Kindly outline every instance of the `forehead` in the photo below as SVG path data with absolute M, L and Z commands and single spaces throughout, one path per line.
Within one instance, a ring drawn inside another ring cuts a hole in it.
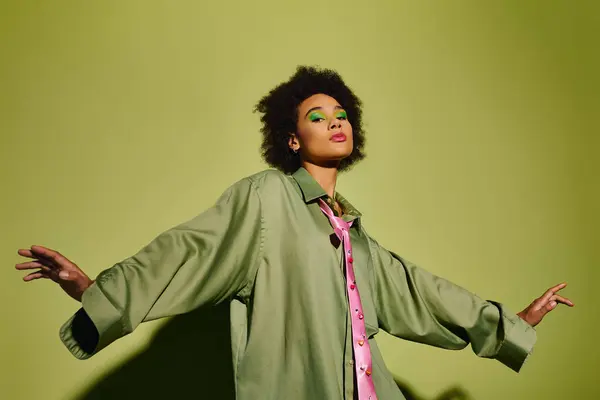
M 316 94 L 309 97 L 302 102 L 299 106 L 299 113 L 305 112 L 310 109 L 316 107 L 332 108 L 337 106 L 341 106 L 338 101 L 334 98 L 328 95 L 324 94 Z

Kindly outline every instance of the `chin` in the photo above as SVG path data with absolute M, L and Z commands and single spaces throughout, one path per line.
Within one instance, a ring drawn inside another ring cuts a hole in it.
M 342 151 L 338 151 L 332 154 L 331 155 L 330 159 L 340 161 L 348 157 L 352 154 L 352 149 L 347 149 L 349 150 Z
M 340 155 L 342 159 L 345 158 L 349 157 L 352 153 L 353 149 L 352 147 L 347 148 L 349 149 L 345 149 L 345 151 L 341 152 L 342 154 Z

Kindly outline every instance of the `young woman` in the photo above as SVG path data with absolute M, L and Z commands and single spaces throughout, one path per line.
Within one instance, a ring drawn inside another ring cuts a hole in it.
M 255 110 L 262 113 L 263 157 L 272 168 L 245 178 L 230 186 L 212 207 L 191 220 L 162 233 L 138 253 L 101 272 L 94 281 L 59 252 L 37 245 L 18 253 L 33 260 L 16 265 L 17 270 L 35 270 L 24 278 L 25 282 L 47 277 L 60 285 L 64 291 L 83 305 L 60 329 L 61 340 L 77 359 L 89 358 L 115 340 L 133 331 L 142 322 L 190 311 L 199 307 L 228 301 L 231 311 L 231 340 L 236 394 L 238 399 L 403 399 L 372 337 L 381 329 L 397 337 L 449 349 L 462 349 L 470 343 L 477 356 L 497 359 L 517 372 L 530 353 L 536 338 L 534 327 L 559 303 L 573 306 L 571 301 L 556 294 L 565 284 L 556 285 L 515 316 L 498 303 L 483 300 L 468 291 L 426 271 L 380 245 L 366 232 L 360 212 L 335 190 L 338 174 L 363 158 L 364 135 L 361 120 L 361 102 L 334 71 L 300 66 L 294 75 L 259 101 Z

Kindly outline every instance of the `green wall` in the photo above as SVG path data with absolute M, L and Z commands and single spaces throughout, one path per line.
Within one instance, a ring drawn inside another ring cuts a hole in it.
M 14 269 L 17 248 L 40 244 L 59 249 L 92 275 L 137 251 L 158 233 L 208 208 L 225 188 L 239 178 L 265 168 L 259 156 L 259 117 L 251 112 L 254 103 L 273 86 L 291 75 L 298 64 L 317 64 L 338 70 L 365 103 L 368 158 L 340 180 L 339 190 L 363 212 L 366 227 L 381 243 L 433 272 L 519 311 L 548 287 L 565 279 L 570 286 L 563 292 L 577 303 L 574 309 L 558 308 L 539 326 L 537 347 L 519 375 L 494 361 L 478 359 L 468 348 L 457 353 L 378 336 L 390 370 L 403 382 L 422 396 L 431 397 L 456 384 L 476 399 L 598 399 L 598 301 L 592 290 L 598 282 L 599 166 L 598 8 L 591 2 L 362 1 L 330 2 L 290 2 L 257 0 L 252 2 L 132 1 L 3 1 L 0 6 L 0 162 L 1 172 L 0 288 L 2 309 L 0 395 L 2 399 L 72 399 L 144 349 L 162 321 L 145 325 L 86 362 L 76 361 L 58 340 L 58 328 L 79 306 L 47 280 L 24 284 Z

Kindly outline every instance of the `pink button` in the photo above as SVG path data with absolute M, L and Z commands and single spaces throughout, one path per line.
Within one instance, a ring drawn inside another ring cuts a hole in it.
M 361 321 L 364 317 L 365 316 L 361 313 L 360 314 L 359 312 L 358 317 Z

